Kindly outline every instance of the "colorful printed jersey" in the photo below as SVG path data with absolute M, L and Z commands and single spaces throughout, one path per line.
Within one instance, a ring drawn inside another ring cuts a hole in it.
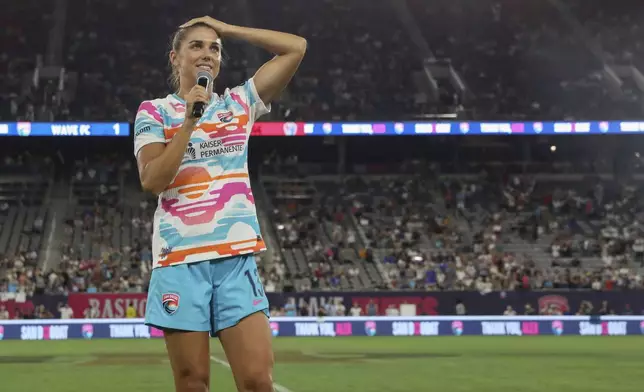
M 195 128 L 177 174 L 171 183 L 159 196 L 158 204 L 154 217 L 154 230 L 152 243 L 153 259 L 153 268 L 182 264 L 263 251 L 265 247 L 261 234 L 250 184 L 247 161 L 248 140 L 255 120 L 271 110 L 260 100 L 252 78 L 245 83 L 232 89 L 227 89 L 222 97 L 215 94 Z M 185 112 L 185 101 L 173 94 L 163 98 L 143 102 L 139 107 L 135 122 L 134 152 L 136 156 L 143 146 L 153 143 L 169 143 L 182 126 Z

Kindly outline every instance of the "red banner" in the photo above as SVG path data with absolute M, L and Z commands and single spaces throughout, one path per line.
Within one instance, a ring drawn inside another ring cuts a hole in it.
M 20 311 L 23 315 L 28 314 L 32 314 L 34 310 L 34 306 L 33 301 L 29 300 L 25 302 L 17 302 L 14 300 L 10 300 L 6 301 L 0 301 L 0 307 L 3 306 L 8 310 L 10 319 L 14 318 L 16 314 L 16 311 Z
M 84 318 L 84 311 L 89 308 L 98 306 L 99 318 L 126 318 L 126 310 L 131 303 L 137 311 L 137 317 L 144 317 L 147 300 L 147 293 L 78 293 L 68 295 L 68 302 L 74 312 L 74 318 Z
M 305 123 L 299 122 L 258 122 L 253 125 L 251 136 L 302 136 L 306 135 L 305 130 Z

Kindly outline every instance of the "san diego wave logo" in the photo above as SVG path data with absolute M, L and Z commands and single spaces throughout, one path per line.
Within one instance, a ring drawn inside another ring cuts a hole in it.
M 82 327 L 82 336 L 86 339 L 90 339 L 92 338 L 94 334 L 94 330 L 93 325 L 89 324 L 84 324 Z
M 4 327 L 2 326 L 0 326 L 0 340 L 3 340 L 4 336 Z
M 540 134 L 543 130 L 543 123 L 539 122 L 535 122 L 534 124 L 533 122 L 533 129 L 535 133 Z
M 373 321 L 368 321 L 366 322 L 365 323 L 365 332 L 367 336 L 374 336 L 377 334 L 377 330 L 376 323 Z
M 284 135 L 288 136 L 292 136 L 296 135 L 298 127 L 296 123 L 292 122 L 287 122 L 283 124 L 283 131 Z
M 162 295 L 162 303 L 164 311 L 170 315 L 174 314 L 178 310 L 180 298 L 178 294 L 172 293 L 167 293 Z
M 453 335 L 457 336 L 461 336 L 463 333 L 463 325 L 462 321 L 453 321 L 451 325 Z
M 217 115 L 220 121 L 223 122 L 227 123 L 232 121 L 234 117 L 233 113 L 230 111 L 226 111 L 228 112 L 218 113 L 217 114 Z
M 18 122 L 17 125 L 17 132 L 19 136 L 28 136 L 31 134 L 32 124 L 29 122 Z
M 272 334 L 273 337 L 277 337 L 279 334 L 279 324 L 275 322 L 271 322 L 270 325 L 270 327 Z
M 556 320 L 554 321 L 553 321 L 551 325 L 553 334 L 557 336 L 559 336 L 563 334 L 563 329 L 564 331 L 563 324 L 561 321 Z

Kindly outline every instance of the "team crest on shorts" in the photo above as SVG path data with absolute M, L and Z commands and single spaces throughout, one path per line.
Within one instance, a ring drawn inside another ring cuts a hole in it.
M 162 302 L 163 308 L 165 312 L 171 315 L 175 313 L 178 309 L 180 296 L 174 293 L 167 293 L 162 295 Z

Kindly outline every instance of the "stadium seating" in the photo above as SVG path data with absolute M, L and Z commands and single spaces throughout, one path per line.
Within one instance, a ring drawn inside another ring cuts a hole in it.
M 642 252 L 635 251 L 640 231 L 633 223 L 641 210 L 638 189 L 595 177 L 543 174 L 537 177 L 515 176 L 476 175 L 467 172 L 447 174 L 435 163 L 427 173 L 387 175 L 325 176 L 290 175 L 290 170 L 273 166 L 268 157 L 263 164 L 277 170 L 264 172 L 254 186 L 263 232 L 271 250 L 259 258 L 260 271 L 268 290 L 365 290 L 369 289 L 476 290 L 508 290 L 524 288 L 590 288 L 609 289 L 642 287 Z M 37 272 L 52 282 L 42 289 L 51 292 L 125 290 L 145 290 L 149 274 L 151 219 L 157 200 L 142 192 L 127 150 L 87 167 L 81 158 L 57 169 L 67 181 L 53 184 L 30 174 L 29 165 L 13 166 L 14 177 L 3 174 L 1 194 L 5 204 L 0 205 L 0 248 L 5 257 L 2 266 L 4 272 L 10 269 L 20 276 L 14 262 L 28 263 L 32 274 L 38 265 L 46 268 Z M 50 192 L 68 195 L 62 208 L 43 203 Z M 397 167 L 401 173 L 414 172 L 407 164 Z M 20 290 L 35 290 L 35 277 L 30 287 L 23 286 Z M 55 247 L 43 241 L 51 235 Z M 60 228 L 49 234 L 54 221 Z M 128 162 L 118 167 L 106 163 Z M 53 255 L 46 261 L 45 248 Z
M 170 90 L 168 83 L 169 72 L 167 55 L 172 34 L 178 26 L 190 18 L 207 14 L 212 14 L 224 19 L 232 13 L 235 2 L 225 1 L 213 3 L 192 0 L 180 3 L 162 0 L 144 4 L 130 1 L 79 1 L 80 5 L 69 8 L 69 19 L 77 22 L 68 24 L 66 48 L 66 66 L 80 74 L 79 95 L 78 105 L 72 107 L 73 117 L 101 120 L 107 119 L 128 121 L 133 119 L 134 113 L 142 100 L 166 96 Z M 234 85 L 242 82 L 244 73 L 242 57 L 235 44 L 225 45 L 224 65 L 217 83 L 218 87 Z M 152 23 L 145 28 L 141 28 L 140 14 L 144 12 Z
M 0 120 L 33 119 L 37 113 L 37 106 L 42 103 L 42 95 L 36 94 L 30 83 L 37 61 L 37 56 L 45 56 L 48 44 L 47 35 L 48 31 L 52 26 L 53 14 L 53 2 L 42 3 L 36 0 L 22 1 L 4 9 L 0 16 L 0 23 L 3 27 L 0 37 Z M 35 8 L 39 12 L 33 12 Z
M 594 0 L 569 2 L 492 0 L 399 1 L 378 0 L 262 1 L 223 1 L 217 2 L 156 0 L 151 2 L 84 0 L 69 2 L 62 13 L 55 8 L 65 4 L 24 0 L 0 15 L 7 34 L 0 36 L 0 121 L 49 119 L 131 121 L 140 101 L 167 94 L 167 53 L 170 36 L 179 24 L 194 16 L 209 14 L 225 21 L 298 33 L 308 38 L 310 53 L 271 116 L 296 120 L 399 120 L 445 108 L 444 102 L 430 104 L 421 82 L 431 56 L 452 66 L 472 94 L 462 102 L 473 117 L 495 119 L 629 118 L 641 114 L 641 91 L 627 81 L 621 95 L 607 89 L 604 66 L 643 64 L 638 21 L 629 13 L 631 2 L 606 7 Z M 555 175 L 604 171 L 611 164 L 585 159 L 586 144 L 569 149 L 565 161 L 553 164 L 551 155 L 533 156 L 533 162 L 522 161 L 523 146 L 506 144 L 464 147 L 438 137 L 429 142 L 389 140 L 363 149 L 349 140 L 350 176 L 338 176 L 334 147 L 287 141 L 271 145 L 289 157 L 274 165 L 268 148 L 256 147 L 267 157 L 255 185 L 263 230 L 272 248 L 260 257 L 259 266 L 267 290 L 363 290 L 367 289 L 442 290 L 498 290 L 556 288 L 612 289 L 642 287 L 642 264 L 639 185 L 605 178 Z M 55 159 L 9 146 L 0 168 L 0 290 L 35 292 L 145 290 L 149 276 L 151 218 L 157 200 L 141 192 L 129 144 L 121 150 L 99 154 L 69 151 Z M 243 82 L 270 55 L 238 43 L 225 41 L 224 67 L 216 89 Z M 51 79 L 34 87 L 34 69 L 39 62 L 62 67 L 77 76 L 77 83 L 64 83 L 74 94 L 60 94 Z M 54 49 L 57 38 L 63 40 L 59 57 Z M 141 25 L 142 12 L 155 24 Z M 392 151 L 405 151 L 405 163 Z M 302 149 L 302 161 L 292 159 Z M 434 163 L 420 161 L 430 155 Z M 52 29 L 60 21 L 63 30 Z M 37 6 L 41 13 L 27 12 Z
M 477 110 L 481 110 L 481 117 L 494 117 L 562 120 L 569 118 L 589 120 L 597 116 L 615 115 L 619 118 L 638 115 L 637 106 L 623 100 L 615 101 L 610 95 L 602 81 L 601 72 L 604 64 L 573 34 L 573 29 L 551 2 L 541 1 L 516 2 L 511 0 L 491 1 L 486 0 L 474 2 L 445 0 L 433 1 L 431 7 L 421 0 L 409 0 L 409 4 L 431 48 L 438 57 L 449 57 L 477 98 Z
M 644 48 L 639 40 L 642 33 L 642 27 L 636 13 L 632 11 L 640 4 L 634 0 L 621 1 L 606 7 L 604 2 L 596 0 L 584 1 L 576 0 L 564 2 L 566 6 L 590 34 L 591 38 L 599 44 L 608 61 L 612 64 L 635 64 L 640 65 L 644 64 Z
M 345 212 L 341 201 L 333 199 L 324 184 L 289 180 L 285 180 L 267 181 L 263 184 L 271 200 L 270 204 L 274 210 L 271 220 L 280 243 L 287 271 L 295 281 L 296 288 L 360 290 L 371 287 L 379 287 L 384 283 L 373 263 L 367 263 L 358 255 L 362 250 L 358 242 L 354 226 Z
M 415 103 L 415 95 L 420 92 L 412 80 L 413 73 L 421 70 L 422 59 L 407 36 L 401 22 L 392 16 L 393 9 L 387 0 L 364 1 L 360 0 L 341 1 L 335 0 L 308 2 L 291 0 L 279 2 L 279 7 L 270 1 L 253 4 L 253 17 L 258 26 L 271 29 L 281 29 L 307 37 L 310 49 L 290 89 L 290 104 L 295 111 L 294 118 L 327 120 L 332 119 L 398 119 L 421 111 L 422 105 Z
M 179 3 L 167 0 L 159 0 L 149 3 L 79 0 L 68 4 L 65 12 L 54 12 L 54 5 L 47 5 L 37 17 L 17 6 L 2 16 L 8 29 L 6 53 L 0 57 L 2 95 L 0 103 L 2 118 L 131 120 L 140 101 L 168 94 L 167 54 L 170 35 L 183 22 L 194 15 L 211 14 L 226 21 L 288 31 L 306 36 L 312 49 L 272 115 L 292 119 L 404 119 L 441 110 L 455 111 L 460 103 L 469 115 L 480 118 L 582 119 L 631 118 L 640 113 L 641 92 L 631 77 L 623 78 L 620 93 L 610 90 L 604 65 L 635 65 L 641 62 L 637 21 L 628 15 L 628 1 L 617 7 L 602 7 L 599 1 L 575 1 L 566 3 L 532 0 L 526 2 L 482 0 L 473 5 L 463 0 L 435 0 L 430 5 L 420 0 L 403 1 L 323 0 L 304 3 L 295 0 L 253 3 L 226 1 L 211 3 L 195 0 Z M 238 42 L 226 42 L 223 68 L 216 89 L 240 83 L 269 56 Z M 433 61 L 450 64 L 469 92 L 463 93 L 444 83 L 439 86 L 441 95 L 459 95 L 449 109 L 443 100 L 434 103 L 427 88 L 427 65 Z M 34 90 L 30 85 L 36 61 L 34 51 L 75 77 L 65 77 L 65 94 L 57 93 L 51 78 Z M 143 29 L 138 27 L 140 14 L 144 12 L 154 23 Z M 59 38 L 63 43 L 59 56 L 52 45 Z M 599 43 L 603 52 L 594 51 L 593 41 Z M 609 23 L 610 33 L 597 33 Z M 64 29 L 51 29 L 62 20 Z M 21 2 L 27 10 L 34 2 Z M 586 30 L 578 32 L 576 21 Z M 584 33 L 596 40 L 584 40 Z
M 27 271 L 33 273 L 43 250 L 47 245 L 44 238 L 45 231 L 49 229 L 51 218 L 51 211 L 47 203 L 52 180 L 47 174 L 49 173 L 42 164 L 28 157 L 18 156 L 12 157 L 7 155 L 0 170 L 0 291 L 14 291 L 18 290 L 32 292 L 34 288 L 21 279 L 21 275 Z

